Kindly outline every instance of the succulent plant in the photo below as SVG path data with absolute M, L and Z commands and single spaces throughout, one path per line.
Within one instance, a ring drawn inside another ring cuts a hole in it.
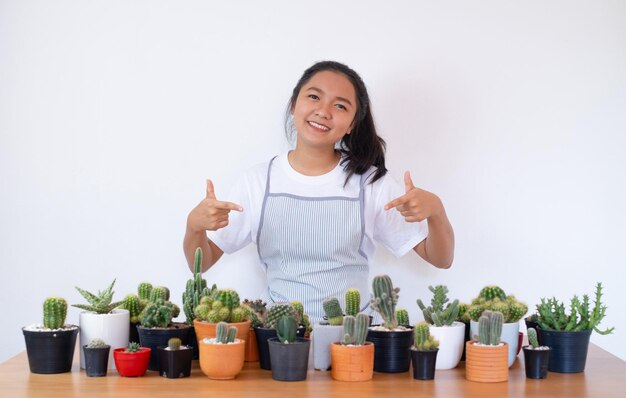
M 195 252 L 193 278 L 188 280 L 186 284 L 186 288 L 182 295 L 183 308 L 186 318 L 186 323 L 191 325 L 196 317 L 194 311 L 194 310 L 199 304 L 202 297 L 208 297 L 218 289 L 214 283 L 211 289 L 208 288 L 206 280 L 202 278 L 201 266 L 202 262 L 202 250 L 199 246 Z
M 89 303 L 89 305 L 81 304 L 73 304 L 72 306 L 85 310 L 94 312 L 100 314 L 108 314 L 115 308 L 119 306 L 123 302 L 112 302 L 112 298 L 114 294 L 113 287 L 115 283 L 115 278 L 109 287 L 103 291 L 99 291 L 97 295 L 77 287 L 76 288 L 80 293 Z
M 405 326 L 410 325 L 409 317 L 408 312 L 406 309 L 397 309 L 395 312 L 398 325 L 402 325 Z
M 343 327 L 343 338 L 341 342 L 342 345 L 357 345 L 359 346 L 364 344 L 366 339 L 369 326 L 369 316 L 363 313 L 359 313 L 356 317 L 350 315 L 344 316 Z
M 500 312 L 487 310 L 486 309 L 479 319 L 479 342 L 484 345 L 490 345 L 494 346 L 500 344 L 500 337 L 502 332 L 503 316 Z
M 447 296 L 448 288 L 444 285 L 438 285 L 434 287 L 429 285 L 429 290 L 433 293 L 433 297 L 431 300 L 431 304 L 428 308 L 424 305 L 421 299 L 417 299 L 417 304 L 422 311 L 425 321 L 428 323 L 438 327 L 445 326 L 450 326 L 457 319 L 459 311 L 459 302 L 456 298 L 451 304 Z
M 67 303 L 65 299 L 60 297 L 50 297 L 44 300 L 43 307 L 43 324 L 45 328 L 54 329 L 59 329 L 64 327 L 67 311 Z
M 458 308 L 457 321 L 467 323 L 469 323 L 471 319 L 468 312 L 469 304 L 465 303 L 459 303 Z
M 129 311 L 130 317 L 130 323 L 136 323 L 140 322 L 141 313 L 145 307 L 145 303 L 140 300 L 139 296 L 134 294 L 128 294 L 122 303 L 118 308 L 125 309 Z
M 429 324 L 426 322 L 421 322 L 416 324 L 414 330 L 414 346 L 416 350 L 421 351 L 431 351 L 437 349 L 440 343 L 432 336 L 430 334 Z
M 241 305 L 248 308 L 249 312 L 249 318 L 251 322 L 251 326 L 261 326 L 264 324 L 267 313 L 267 303 L 260 299 L 253 300 L 245 299 Z
M 360 291 L 355 288 L 351 288 L 346 291 L 345 296 L 345 314 L 351 316 L 355 316 L 359 313 L 360 309 Z
M 389 330 L 393 330 L 399 325 L 395 316 L 395 309 L 399 296 L 399 288 L 394 288 L 391 279 L 387 274 L 374 277 L 373 282 L 373 292 L 374 296 L 370 303 L 371 307 L 376 311 L 379 312 L 384 320 L 383 326 Z
M 486 310 L 494 311 L 502 313 L 504 319 L 504 323 L 515 323 L 524 317 L 528 310 L 527 305 L 519 301 L 512 295 L 506 295 L 503 289 L 497 286 L 485 286 L 480 292 L 478 296 L 471 303 L 466 312 L 471 320 L 478 321 L 483 312 Z
M 536 329 L 532 328 L 528 328 L 527 332 L 528 336 L 528 340 L 530 344 L 533 348 L 535 348 L 539 347 L 538 339 L 537 337 L 537 333 Z
M 129 342 L 124 352 L 131 353 L 133 353 L 140 352 L 141 346 L 136 342 Z
M 103 340 L 99 338 L 94 338 L 88 343 L 86 347 L 91 349 L 94 348 L 105 348 L 110 346 Z
M 335 326 L 342 325 L 343 321 L 343 314 L 338 299 L 334 297 L 328 297 L 323 302 L 323 309 L 329 324 Z
M 296 338 L 297 323 L 296 320 L 293 316 L 283 316 L 279 318 L 276 324 L 276 329 L 278 340 L 282 343 L 291 343 L 295 342 Z
M 141 326 L 148 328 L 167 328 L 172 323 L 172 319 L 174 316 L 176 306 L 171 302 L 160 299 L 149 302 L 142 313 L 141 320 Z
M 298 317 L 298 313 L 293 307 L 291 303 L 274 303 L 268 311 L 266 317 L 264 326 L 267 328 L 271 328 L 275 329 L 278 321 L 281 317 L 286 316 L 293 316 L 297 323 L 301 321 Z

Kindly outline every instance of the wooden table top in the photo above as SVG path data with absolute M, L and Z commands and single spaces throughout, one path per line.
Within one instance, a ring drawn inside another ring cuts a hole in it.
M 280 382 L 272 380 L 271 372 L 259 369 L 258 363 L 246 363 L 243 370 L 234 381 L 211 381 L 200 370 L 196 360 L 190 378 L 170 379 L 160 377 L 156 371 L 148 371 L 144 377 L 134 378 L 119 377 L 116 371 L 109 370 L 107 377 L 87 377 L 84 370 L 80 370 L 76 355 L 72 372 L 50 375 L 30 374 L 26 352 L 21 353 L 0 365 L 0 397 L 156 397 L 187 397 L 200 396 L 225 398 L 247 396 L 279 397 L 347 397 L 354 393 L 356 397 L 386 396 L 391 393 L 395 396 L 461 397 L 541 397 L 626 397 L 626 363 L 608 352 L 590 343 L 585 372 L 574 374 L 549 373 L 546 380 L 534 380 L 525 378 L 522 352 L 510 370 L 508 382 L 491 384 L 470 382 L 465 379 L 465 370 L 463 361 L 455 370 L 437 370 L 433 381 L 420 381 L 412 379 L 412 371 L 398 374 L 375 373 L 371 382 L 339 382 L 332 379 L 329 372 L 309 370 L 307 380 L 299 382 Z

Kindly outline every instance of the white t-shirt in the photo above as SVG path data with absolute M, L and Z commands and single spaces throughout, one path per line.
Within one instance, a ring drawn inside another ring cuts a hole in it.
M 373 260 L 375 249 L 375 241 L 380 243 L 397 257 L 404 255 L 428 236 L 427 221 L 411 223 L 405 221 L 396 209 L 384 210 L 384 206 L 390 201 L 404 194 L 404 186 L 400 184 L 388 174 L 371 184 L 366 182 L 364 194 L 364 237 L 362 249 L 369 261 Z M 235 183 L 229 195 L 219 199 L 236 203 L 243 207 L 243 212 L 231 211 L 229 215 L 229 225 L 217 231 L 209 231 L 208 236 L 223 252 L 230 254 L 257 240 L 257 235 L 266 185 L 269 160 L 251 168 L 240 178 Z M 276 158 L 272 164 L 270 187 L 271 193 L 285 193 L 307 197 L 326 197 L 333 196 L 358 198 L 361 176 L 354 174 L 345 186 L 346 173 L 340 163 L 328 173 L 318 176 L 305 176 L 294 170 L 288 162 L 287 153 L 283 153 Z M 375 170 L 373 166 L 367 174 L 369 175 Z

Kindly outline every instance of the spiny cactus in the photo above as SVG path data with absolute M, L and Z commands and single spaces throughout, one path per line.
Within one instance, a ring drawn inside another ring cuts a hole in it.
M 444 326 L 450 326 L 457 319 L 459 310 L 459 302 L 456 298 L 451 304 L 447 296 L 448 290 L 447 286 L 443 285 L 438 285 L 434 287 L 430 285 L 428 289 L 433 293 L 433 297 L 431 300 L 431 304 L 428 308 L 424 305 L 421 299 L 417 299 L 417 304 L 422 311 L 425 321 L 437 327 Z
M 297 312 L 290 303 L 274 303 L 268 311 L 265 322 L 265 327 L 275 329 L 277 321 L 284 316 L 292 316 L 299 324 L 298 314 Z
M 141 321 L 141 326 L 148 328 L 167 328 L 172 322 L 173 315 L 175 311 L 173 303 L 160 299 L 156 299 L 158 300 L 149 302 L 142 314 Z
M 346 315 L 356 316 L 360 310 L 360 291 L 355 288 L 351 288 L 346 291 L 345 296 L 345 311 Z
M 164 286 L 155 286 L 152 290 L 150 294 L 149 301 L 155 301 L 159 299 L 161 299 L 165 301 L 168 301 L 170 297 L 170 289 Z
M 421 322 L 416 324 L 414 330 L 414 346 L 416 350 L 421 351 L 428 351 L 438 349 L 439 343 L 434 337 L 430 335 L 429 326 L 428 322 Z
M 186 324 L 192 324 L 194 319 L 196 318 L 194 310 L 199 304 L 202 297 L 207 297 L 214 293 L 218 289 L 214 283 L 211 289 L 208 288 L 206 280 L 202 278 L 201 266 L 202 262 L 202 250 L 199 246 L 195 252 L 193 278 L 188 280 L 186 284 L 186 288 L 183 294 L 182 300 L 183 302 L 183 309 L 186 316 Z
M 276 327 L 277 337 L 281 343 L 293 343 L 296 339 L 297 322 L 293 316 L 283 316 L 277 320 Z
M 502 300 L 506 299 L 506 295 L 504 291 L 500 287 L 491 285 L 493 286 L 487 286 L 480 290 L 479 297 L 481 297 L 487 300 L 492 300 L 498 298 Z
M 344 316 L 343 327 L 343 334 L 344 336 L 341 343 L 344 345 L 363 345 L 366 339 L 369 326 L 369 316 L 363 313 L 359 313 L 356 317 L 350 315 Z
M 410 325 L 409 317 L 408 312 L 406 309 L 397 309 L 395 313 L 398 324 L 401 325 L 405 326 Z
M 383 326 L 389 330 L 393 330 L 399 325 L 395 316 L 395 309 L 398 299 L 399 288 L 394 288 L 391 280 L 388 275 L 374 276 L 373 283 L 373 292 L 374 296 L 370 303 L 371 307 L 376 311 L 379 312 L 384 320 Z
M 299 301 L 292 301 L 291 303 L 296 311 L 297 315 L 296 320 L 300 319 L 299 323 L 304 326 L 305 330 L 304 337 L 308 337 L 312 330 L 312 326 L 308 315 L 304 312 L 304 308 L 303 304 Z
M 152 284 L 148 282 L 143 282 L 138 285 L 138 295 L 141 300 L 148 301 L 150 298 L 151 293 L 153 288 Z
M 141 314 L 145 306 L 145 305 L 136 294 L 128 294 L 122 303 L 119 307 L 120 308 L 128 310 L 130 315 L 130 323 L 136 323 L 140 322 Z
M 537 348 L 539 346 L 536 329 L 532 328 L 528 328 L 527 332 L 528 336 L 528 340 L 531 345 L 533 348 Z
M 502 331 L 503 315 L 499 312 L 494 312 L 487 309 L 479 319 L 479 340 L 481 344 L 494 346 L 499 344 Z
M 334 297 L 328 297 L 323 302 L 323 309 L 326 315 L 329 324 L 335 326 L 342 325 L 343 319 L 343 314 L 338 299 Z
M 135 353 L 140 351 L 141 347 L 138 342 L 129 342 L 125 350 L 125 352 L 130 353 Z
M 468 312 L 469 305 L 465 303 L 459 303 L 458 308 L 457 321 L 462 322 L 469 323 L 471 319 Z
M 112 290 L 115 283 L 115 278 L 110 286 L 96 295 L 78 287 L 76 288 L 80 293 L 89 303 L 89 305 L 81 304 L 73 304 L 72 306 L 85 310 L 94 312 L 100 314 L 106 314 L 111 312 L 115 308 L 119 306 L 122 302 L 112 302 L 114 291 Z
M 65 299 L 60 297 L 50 297 L 44 300 L 43 307 L 43 324 L 45 328 L 54 329 L 59 329 L 64 327 L 67 311 L 67 303 Z
M 110 346 L 103 340 L 99 338 L 94 338 L 88 343 L 86 347 L 89 348 L 105 348 Z
M 502 313 L 505 323 L 517 323 L 527 313 L 528 307 L 523 303 L 519 301 L 512 295 L 507 296 L 501 288 L 497 286 L 487 286 L 480 291 L 479 296 L 473 300 L 467 311 L 468 315 L 472 320 L 477 321 L 485 310 L 495 311 Z
M 201 298 L 198 306 L 194 309 L 194 313 L 197 319 L 205 322 L 216 323 L 223 321 L 229 323 L 237 323 L 247 320 L 251 312 L 247 306 L 241 306 L 239 296 L 236 291 L 229 289 L 217 290 L 210 297 L 206 296 Z

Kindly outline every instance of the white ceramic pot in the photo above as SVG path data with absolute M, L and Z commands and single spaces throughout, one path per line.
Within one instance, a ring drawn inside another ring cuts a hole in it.
M 453 324 L 449 326 L 443 326 L 439 327 L 430 325 L 429 330 L 431 335 L 439 341 L 439 350 L 437 356 L 435 368 L 443 370 L 456 368 L 461 358 L 463 352 L 465 333 L 465 324 L 461 322 L 453 322 Z
M 508 355 L 508 366 L 511 367 L 515 360 L 518 352 L 519 332 L 519 322 L 514 323 L 504 323 L 502 328 L 501 341 L 508 343 L 509 348 Z M 474 321 L 470 321 L 470 338 L 473 339 L 475 335 L 478 335 L 478 322 Z
M 343 326 L 322 325 L 318 323 L 314 325 L 311 337 L 313 348 L 313 365 L 316 370 L 328 370 L 331 365 L 331 344 L 341 340 L 343 336 Z
M 111 346 L 108 365 L 109 369 L 115 369 L 113 354 L 114 349 L 127 346 L 129 341 L 129 328 L 130 320 L 129 311 L 124 309 L 115 309 L 111 314 L 99 314 L 91 312 L 81 312 L 79 316 L 80 338 L 80 347 L 88 344 L 93 338 L 99 338 L 103 340 Z M 83 350 L 81 348 L 80 353 L 80 364 L 82 370 L 85 366 Z

